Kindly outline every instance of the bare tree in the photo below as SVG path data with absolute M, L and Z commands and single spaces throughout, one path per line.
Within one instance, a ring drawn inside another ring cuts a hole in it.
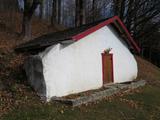
M 51 21 L 51 25 L 54 25 L 54 21 L 56 21 L 57 13 L 57 6 L 56 8 L 57 4 L 57 0 L 52 0 L 52 12 Z
M 25 38 L 29 39 L 27 38 L 31 38 L 31 19 L 34 13 L 34 12 L 39 4 L 41 3 L 41 0 L 24 0 L 24 10 L 23 14 L 22 29 L 21 33 Z
M 84 2 L 83 0 L 76 0 L 76 15 L 75 20 L 76 26 L 79 26 L 86 23 L 85 19 L 85 15 Z
M 114 0 L 115 8 L 115 15 L 119 15 L 126 25 L 128 29 L 139 45 L 141 49 L 142 53 L 141 55 L 144 56 L 144 50 L 145 52 L 146 50 L 145 54 L 147 54 L 149 60 L 152 61 L 152 56 L 154 56 L 156 55 L 151 53 L 155 52 L 155 48 L 158 48 L 158 44 L 160 44 L 159 40 L 157 39 L 159 32 L 158 32 L 160 21 L 160 1 L 158 0 Z
M 143 32 L 143 29 L 148 21 L 154 18 L 159 14 L 160 14 L 160 1 L 154 0 L 114 0 L 115 8 L 115 15 L 118 15 L 124 22 L 131 33 L 133 33 L 133 34 L 134 37 L 139 36 L 139 33 L 140 35 L 142 30 Z

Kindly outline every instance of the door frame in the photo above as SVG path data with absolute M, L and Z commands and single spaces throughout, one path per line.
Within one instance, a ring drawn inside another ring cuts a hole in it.
M 104 61 L 104 56 L 110 56 L 111 58 L 111 71 L 112 69 L 111 73 L 112 83 L 114 83 L 114 73 L 113 60 L 113 54 L 112 53 L 108 53 L 104 52 L 105 53 L 101 53 L 102 57 L 102 76 L 103 86 L 105 84 L 104 81 L 105 81 L 104 78 L 104 73 L 105 75 L 104 71 L 105 67 L 104 69 L 104 65 L 105 59 Z M 109 83 L 108 82 L 108 84 L 109 84 Z

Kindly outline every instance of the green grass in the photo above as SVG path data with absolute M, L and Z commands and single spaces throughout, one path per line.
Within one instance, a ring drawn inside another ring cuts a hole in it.
M 25 105 L 16 109 L 15 109 L 3 117 L 2 120 L 66 120 L 64 119 L 71 120 L 122 120 L 159 120 L 160 118 L 160 87 L 155 87 L 150 85 L 146 85 L 148 86 L 142 88 L 139 93 L 136 93 L 116 98 L 116 97 L 110 102 L 107 100 L 100 101 L 99 103 L 95 104 L 91 104 L 87 106 L 82 106 L 78 108 L 74 108 L 61 105 L 62 104 L 55 103 L 35 105 Z M 137 107 L 134 107 L 128 102 L 123 101 L 123 99 L 128 101 L 132 101 L 136 103 L 137 103 Z

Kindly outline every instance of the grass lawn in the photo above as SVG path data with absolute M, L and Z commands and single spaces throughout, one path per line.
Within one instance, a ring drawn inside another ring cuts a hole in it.
M 13 110 L 6 115 L 2 117 L 2 120 L 62 120 L 66 119 L 71 120 L 160 120 L 160 85 L 156 86 L 155 86 L 148 85 L 138 90 L 138 92 L 134 92 L 131 94 L 126 95 L 117 97 L 113 97 L 111 100 L 105 99 L 94 104 L 94 103 L 88 105 L 75 108 L 70 107 L 66 106 L 56 103 L 43 104 L 31 105 L 25 105 Z

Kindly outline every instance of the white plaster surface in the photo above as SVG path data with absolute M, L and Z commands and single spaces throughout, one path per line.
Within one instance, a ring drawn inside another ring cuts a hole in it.
M 137 64 L 135 59 L 128 49 L 121 41 L 118 37 L 114 35 L 112 31 L 109 27 L 106 26 L 102 28 L 82 39 L 74 43 L 67 46 L 66 46 L 59 44 L 52 46 L 42 53 L 38 54 L 41 56 L 43 65 L 43 72 L 46 85 L 46 96 L 48 99 L 48 101 L 51 97 L 55 96 L 59 97 L 64 96 L 71 94 L 98 88 L 102 87 L 102 58 L 101 54 L 105 49 L 112 48 L 111 53 L 113 53 L 114 75 L 114 82 L 117 83 L 123 82 L 130 81 L 134 80 L 137 76 Z

